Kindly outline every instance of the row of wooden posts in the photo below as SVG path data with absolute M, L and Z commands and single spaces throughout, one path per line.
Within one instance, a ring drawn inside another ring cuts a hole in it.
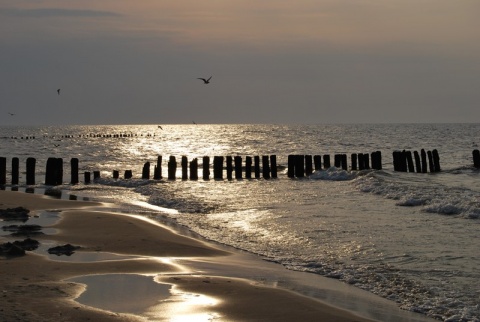
M 157 135 L 154 133 L 137 134 L 131 133 L 125 133 L 105 134 L 101 134 L 89 133 L 91 134 L 75 135 L 63 135 L 53 136 L 43 135 L 42 138 L 54 138 L 58 139 L 77 138 L 77 137 L 82 138 L 120 138 L 141 137 L 145 136 L 146 137 L 154 137 Z M 33 140 L 37 138 L 36 136 L 11 136 L 10 139 L 31 140 Z
M 440 164 L 440 160 L 438 152 L 436 149 L 427 152 L 423 149 L 421 149 L 420 155 L 417 150 L 413 152 L 413 159 L 412 156 L 412 152 L 407 150 L 393 152 L 394 166 L 394 171 L 408 172 L 427 173 L 429 168 L 431 173 L 437 172 L 441 172 Z M 428 160 L 428 168 L 427 165 L 427 158 Z
M 228 180 L 237 179 L 258 179 L 262 177 L 268 179 L 278 177 L 277 155 L 268 156 L 246 156 L 244 163 L 241 156 L 213 156 L 213 179 L 224 179 L 225 173 Z M 438 150 L 427 151 L 423 149 L 419 152 L 403 151 L 393 151 L 393 159 L 394 171 L 426 173 L 430 168 L 430 172 L 437 172 L 441 171 Z M 287 176 L 291 178 L 309 176 L 315 171 L 331 168 L 330 155 L 289 155 Z M 350 170 L 356 170 L 373 169 L 382 170 L 382 156 L 380 150 L 369 154 L 350 154 Z M 47 158 L 45 180 L 46 185 L 58 185 L 63 184 L 63 158 Z M 181 180 L 198 180 L 199 165 L 196 157 L 189 162 L 186 156 L 181 156 Z M 36 158 L 26 158 L 26 185 L 36 185 L 35 178 Z M 170 156 L 167 163 L 167 180 L 176 180 L 178 162 L 175 156 Z M 79 184 L 79 161 L 76 157 L 70 160 L 71 170 L 71 184 Z M 11 179 L 11 185 L 19 185 L 19 170 L 20 166 L 18 158 L 12 158 Z M 334 167 L 349 170 L 347 154 L 334 154 Z M 6 185 L 7 163 L 6 158 L 0 156 L 0 185 Z M 210 179 L 210 157 L 206 156 L 202 160 L 202 177 L 205 181 Z M 153 172 L 153 180 L 163 179 L 162 166 L 162 156 L 158 156 Z M 142 169 L 142 179 L 150 179 L 151 162 L 146 162 Z M 480 168 L 480 150 L 473 150 L 474 167 Z M 92 181 L 92 172 L 85 171 L 83 181 L 88 184 Z M 133 177 L 132 170 L 125 170 L 123 178 L 128 179 Z M 93 180 L 100 179 L 100 171 L 93 171 Z M 113 178 L 117 179 L 121 176 L 119 170 L 113 170 Z

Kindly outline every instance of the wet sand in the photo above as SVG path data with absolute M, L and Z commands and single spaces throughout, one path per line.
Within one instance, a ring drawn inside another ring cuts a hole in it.
M 170 320 L 180 314 L 187 316 L 182 298 L 177 296 L 174 300 L 161 301 L 149 312 L 132 314 L 112 312 L 81 304 L 75 300 L 85 289 L 84 285 L 73 282 L 69 279 L 85 275 L 98 274 L 143 274 L 155 277 L 157 282 L 170 284 L 174 290 L 183 294 L 193 294 L 197 299 L 205 297 L 214 301 L 192 306 L 193 313 L 218 321 L 372 321 L 306 296 L 278 287 L 272 287 L 250 280 L 237 277 L 230 269 L 218 270 L 213 274 L 189 267 L 189 263 L 205 261 L 214 266 L 217 261 L 220 267 L 228 267 L 229 260 L 235 258 L 235 252 L 213 244 L 181 235 L 169 228 L 137 216 L 124 215 L 103 210 L 101 203 L 61 200 L 18 192 L 0 191 L 0 209 L 22 206 L 32 211 L 54 210 L 59 212 L 61 219 L 52 226 L 57 230 L 55 234 L 32 237 L 40 241 L 52 241 L 58 245 L 70 244 L 83 247 L 76 252 L 105 252 L 135 256 L 127 260 L 82 262 L 52 260 L 45 256 L 28 251 L 25 256 L 8 258 L 0 255 L 0 276 L 1 294 L 0 315 L 3 321 L 118 321 Z M 20 237 L 0 237 L 0 243 L 24 239 Z

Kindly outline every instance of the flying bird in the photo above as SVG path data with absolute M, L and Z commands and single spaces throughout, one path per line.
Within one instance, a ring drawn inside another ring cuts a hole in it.
M 213 77 L 211 75 L 210 78 L 207 79 L 203 78 L 196 78 L 202 80 L 203 80 L 204 84 L 209 84 L 210 83 L 210 79 Z
M 16 114 L 9 112 L 7 113 L 11 116 L 14 116 Z
M 60 89 L 57 89 L 57 94 L 60 95 Z
M 158 125 L 158 129 L 159 127 L 162 131 L 163 130 L 162 126 Z

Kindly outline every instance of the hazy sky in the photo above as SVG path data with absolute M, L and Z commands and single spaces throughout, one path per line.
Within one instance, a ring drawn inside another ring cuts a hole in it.
M 87 124 L 135 124 L 200 123 L 323 123 L 432 122 L 480 122 L 480 0 L 219 0 L 131 1 L 119 0 L 0 0 L 0 125 Z M 207 86 L 196 77 L 211 77 L 212 81 Z

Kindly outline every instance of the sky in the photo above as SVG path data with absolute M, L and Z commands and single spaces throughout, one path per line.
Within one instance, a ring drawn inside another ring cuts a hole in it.
M 305 124 L 340 123 L 421 123 L 480 122 L 480 0 L 470 0 L 177 0 L 173 1 L 153 0 L 0 0 L 0 125 L 135 124 L 242 123 L 284 123 Z M 213 76 L 209 85 L 198 79 Z

